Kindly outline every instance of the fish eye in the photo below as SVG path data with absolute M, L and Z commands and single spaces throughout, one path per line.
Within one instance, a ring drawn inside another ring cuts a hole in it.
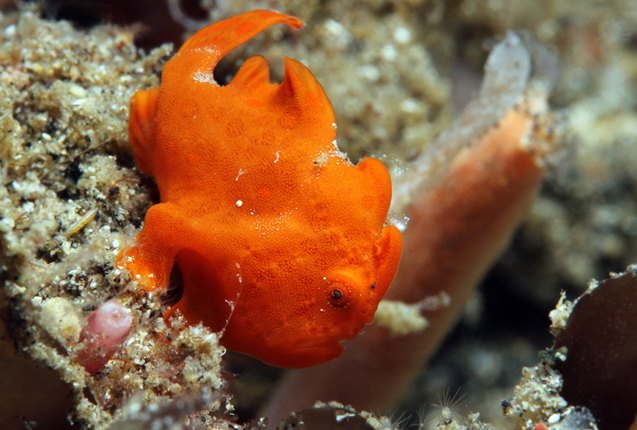
M 322 293 L 327 305 L 333 308 L 344 309 L 357 305 L 358 298 L 363 294 L 363 290 L 367 288 L 367 282 L 363 282 L 346 270 L 340 270 L 331 273 L 323 278 L 325 285 Z
M 331 297 L 334 301 L 338 301 L 342 299 L 343 297 L 343 293 L 338 289 L 336 288 L 331 291 Z
M 328 300 L 330 305 L 335 308 L 341 308 L 341 309 L 349 307 L 350 303 L 350 293 L 348 289 L 343 287 L 339 285 L 338 287 L 333 287 L 327 291 Z

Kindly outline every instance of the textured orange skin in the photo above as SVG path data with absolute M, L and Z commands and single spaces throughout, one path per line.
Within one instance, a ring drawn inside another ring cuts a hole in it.
M 160 194 L 160 203 L 150 208 L 134 246 L 119 254 L 117 264 L 131 272 L 145 290 L 166 289 L 174 262 L 178 264 L 184 283 L 183 297 L 168 314 L 179 311 L 190 324 L 201 322 L 215 331 L 222 331 L 222 343 L 229 348 L 281 367 L 308 367 L 341 355 L 340 341 L 354 337 L 372 318 L 396 271 L 401 251 L 401 235 L 395 227 L 384 225 L 391 197 L 390 177 L 383 164 L 367 157 L 354 167 L 335 147 L 336 130 L 333 110 L 320 85 L 305 66 L 293 60 L 285 58 L 285 80 L 280 84 L 270 84 L 268 64 L 261 56 L 248 59 L 229 85 L 219 87 L 211 73 L 222 56 L 272 24 L 283 23 L 298 29 L 304 24 L 297 18 L 270 11 L 254 11 L 216 23 L 196 33 L 164 67 L 161 87 L 136 93 L 131 100 L 130 139 L 138 168 L 155 178 Z

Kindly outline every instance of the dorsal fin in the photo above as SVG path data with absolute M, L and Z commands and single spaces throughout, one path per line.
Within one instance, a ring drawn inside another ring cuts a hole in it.
M 330 102 L 322 87 L 307 67 L 300 62 L 286 57 L 284 61 L 285 73 L 284 79 L 277 90 L 277 98 L 279 102 L 294 108 L 304 115 L 311 115 L 324 120 L 328 121 L 328 124 L 334 123 L 335 119 L 332 107 Z
M 205 48 L 211 48 L 217 51 L 220 59 L 232 50 L 255 36 L 262 31 L 271 26 L 280 23 L 285 24 L 295 29 L 301 28 L 304 24 L 302 20 L 292 16 L 277 12 L 265 10 L 256 10 L 223 20 L 198 31 L 183 44 L 179 51 L 180 53 L 190 49 Z
M 374 197 L 369 202 L 369 206 L 366 207 L 365 210 L 374 214 L 374 219 L 375 225 L 382 226 L 386 218 L 389 208 L 391 200 L 391 179 L 388 170 L 381 161 L 373 158 L 366 157 L 355 166 L 365 175 L 365 188 L 366 192 L 371 192 Z
M 249 91 L 251 91 L 259 87 L 264 84 L 269 84 L 270 72 L 269 66 L 265 58 L 261 56 L 255 56 L 249 58 L 240 68 L 235 76 L 230 83 L 229 86 L 243 87 Z

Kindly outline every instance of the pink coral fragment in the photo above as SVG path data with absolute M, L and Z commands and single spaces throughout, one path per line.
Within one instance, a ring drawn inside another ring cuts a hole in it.
M 101 305 L 93 312 L 89 316 L 86 324 L 80 334 L 80 341 L 81 345 L 77 357 L 77 361 L 91 374 L 97 373 L 110 359 L 118 350 L 130 332 L 132 325 L 132 318 L 128 309 L 123 306 L 115 300 L 109 300 Z

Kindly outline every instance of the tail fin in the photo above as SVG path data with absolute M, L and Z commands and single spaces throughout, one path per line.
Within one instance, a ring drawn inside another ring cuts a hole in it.
M 155 87 L 145 91 L 139 91 L 135 93 L 131 99 L 130 106 L 129 135 L 129 139 L 135 159 L 136 164 L 140 170 L 147 174 L 152 174 L 150 161 L 152 152 L 151 144 L 153 140 L 152 135 L 152 130 L 156 107 L 159 88 Z

